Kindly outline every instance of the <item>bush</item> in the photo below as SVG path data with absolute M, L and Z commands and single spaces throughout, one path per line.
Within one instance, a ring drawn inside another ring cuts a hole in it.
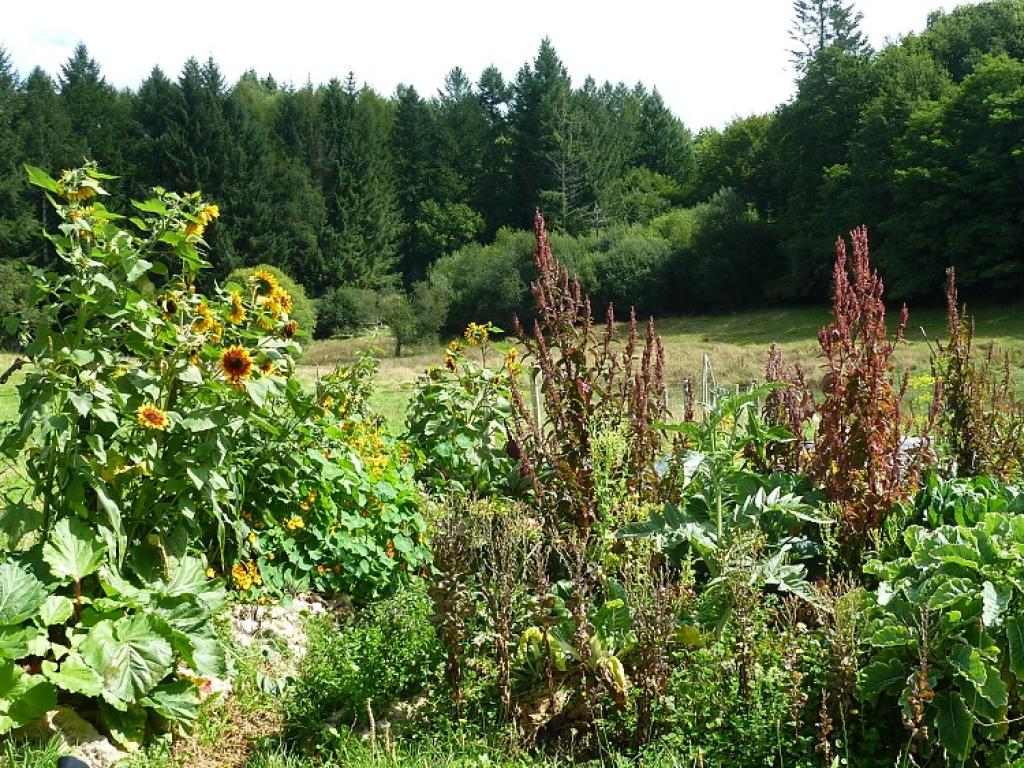
M 315 334 L 317 338 L 327 338 L 339 334 L 352 334 L 379 323 L 381 318 L 378 303 L 378 294 L 372 290 L 346 286 L 342 286 L 326 292 L 317 302 L 317 324 Z
M 532 233 L 503 228 L 497 233 L 494 242 L 489 245 L 472 244 L 437 260 L 431 268 L 428 279 L 431 286 L 446 293 L 450 300 L 445 328 L 459 330 L 479 319 L 489 320 L 501 324 L 506 322 L 526 304 L 529 296 L 528 285 L 534 271 L 531 256 L 534 243 Z
M 261 264 L 254 267 L 237 268 L 229 274 L 226 282 L 244 285 L 250 280 L 256 270 L 264 270 L 272 274 L 279 284 L 292 298 L 293 307 L 288 316 L 297 322 L 300 336 L 312 337 L 317 326 L 317 308 L 313 300 L 308 298 L 302 285 L 298 283 L 278 268 L 267 264 Z
M 420 282 L 415 285 L 411 294 L 395 293 L 385 295 L 378 301 L 382 321 L 387 325 L 395 341 L 394 356 L 400 356 L 403 346 L 436 338 L 440 328 L 443 324 L 448 311 L 447 298 L 441 286 L 432 286 L 426 282 Z
M 299 676 L 291 690 L 284 708 L 287 722 L 293 731 L 313 733 L 329 719 L 350 723 L 366 719 L 368 702 L 376 717 L 384 716 L 389 704 L 431 689 L 440 679 L 443 653 L 430 620 L 431 604 L 422 582 L 415 581 L 393 596 L 365 608 L 339 625 L 329 621 L 316 621 L 308 625 L 309 643 Z
M 592 298 L 595 306 L 602 307 L 612 304 L 624 315 L 632 307 L 645 314 L 661 308 L 666 290 L 664 269 L 671 255 L 671 247 L 665 240 L 639 228 L 617 228 L 596 239 L 584 258 L 589 264 L 589 269 L 577 270 L 581 275 L 581 282 Z

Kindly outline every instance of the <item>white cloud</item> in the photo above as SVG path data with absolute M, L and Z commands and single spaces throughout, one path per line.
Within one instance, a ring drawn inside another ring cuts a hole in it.
M 788 59 L 791 0 L 518 0 L 508 3 L 450 0 L 427 2 L 339 2 L 296 0 L 289 2 L 184 2 L 162 5 L 111 0 L 101 5 L 36 0 L 8 4 L 0 40 L 23 75 L 37 64 L 55 76 L 79 39 L 86 44 L 110 83 L 135 87 L 156 63 L 173 76 L 189 56 L 214 58 L 230 82 L 250 67 L 285 82 L 322 82 L 354 70 L 358 79 L 387 94 L 400 82 L 412 83 L 422 94 L 434 94 L 449 69 L 459 65 L 474 79 L 492 62 L 510 79 L 525 60 L 534 58 L 541 37 L 549 36 L 577 84 L 589 73 L 597 79 L 656 85 L 669 105 L 693 128 L 724 124 L 731 116 L 766 111 L 790 97 L 794 82 Z M 859 0 L 866 33 L 877 48 L 888 38 L 923 28 L 930 10 L 954 5 L 933 0 Z

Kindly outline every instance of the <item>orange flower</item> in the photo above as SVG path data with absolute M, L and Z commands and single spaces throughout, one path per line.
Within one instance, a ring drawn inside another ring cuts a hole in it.
M 229 381 L 236 386 L 240 384 L 242 380 L 248 378 L 254 365 L 247 351 L 242 347 L 235 345 L 225 350 L 221 358 L 221 367 Z
M 166 430 L 169 420 L 165 412 L 152 403 L 147 403 L 140 406 L 136 412 L 136 420 L 139 425 L 150 429 L 162 431 Z
M 394 559 L 396 552 L 393 541 L 389 539 L 386 546 L 386 553 L 388 557 Z

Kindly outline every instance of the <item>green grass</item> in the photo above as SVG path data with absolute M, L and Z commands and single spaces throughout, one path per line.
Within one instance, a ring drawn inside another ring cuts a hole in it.
M 746 385 L 762 378 L 768 349 L 773 342 L 780 345 L 788 362 L 800 364 L 813 385 L 820 379 L 821 363 L 817 332 L 830 319 L 829 309 L 820 306 L 788 309 L 760 310 L 716 316 L 673 317 L 656 320 L 656 329 L 663 338 L 666 352 L 666 378 L 671 406 L 676 407 L 682 402 L 686 378 L 692 377 L 700 382 L 704 355 L 708 356 L 720 386 Z M 386 335 L 373 337 L 311 342 L 300 367 L 300 375 L 312 379 L 340 364 L 352 363 L 362 351 L 374 351 L 382 358 L 374 402 L 392 425 L 400 428 L 416 378 L 429 366 L 442 364 L 445 344 L 424 345 L 398 358 L 391 356 L 392 342 Z M 991 341 L 1010 356 L 1012 373 L 1020 386 L 1024 386 L 1024 305 L 1002 305 L 972 309 L 977 319 L 976 347 L 979 351 Z M 946 338 L 946 318 L 944 308 L 928 308 L 911 312 L 906 334 L 908 342 L 898 350 L 894 361 L 899 371 L 909 371 L 912 376 L 929 373 L 930 340 Z M 893 327 L 898 317 L 898 308 L 892 307 L 890 321 Z

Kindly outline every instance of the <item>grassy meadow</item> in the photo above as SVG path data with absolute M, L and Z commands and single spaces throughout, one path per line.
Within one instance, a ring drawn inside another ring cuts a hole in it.
M 720 386 L 746 385 L 763 377 L 767 350 L 773 342 L 780 345 L 788 361 L 800 363 L 811 382 L 817 383 L 820 363 L 817 330 L 829 321 L 829 310 L 823 306 L 788 309 L 760 310 L 724 315 L 663 318 L 655 324 L 665 343 L 667 384 L 674 408 L 682 402 L 685 381 L 689 376 L 700 382 L 704 355 L 708 356 Z M 370 352 L 382 359 L 374 403 L 393 425 L 400 425 L 416 378 L 429 366 L 441 364 L 444 344 L 421 345 L 397 358 L 392 355 L 393 341 L 386 333 L 363 337 L 311 342 L 301 363 L 301 375 L 311 380 L 337 366 L 353 362 L 361 353 Z M 976 345 L 980 348 L 993 342 L 1002 353 L 1009 353 L 1014 379 L 1024 387 L 1024 305 L 1002 305 L 969 310 L 976 316 Z M 930 344 L 946 338 L 946 310 L 938 307 L 911 312 L 906 334 L 907 342 L 896 354 L 896 366 L 916 376 L 929 372 Z M 894 324 L 898 316 L 893 306 L 890 319 Z

